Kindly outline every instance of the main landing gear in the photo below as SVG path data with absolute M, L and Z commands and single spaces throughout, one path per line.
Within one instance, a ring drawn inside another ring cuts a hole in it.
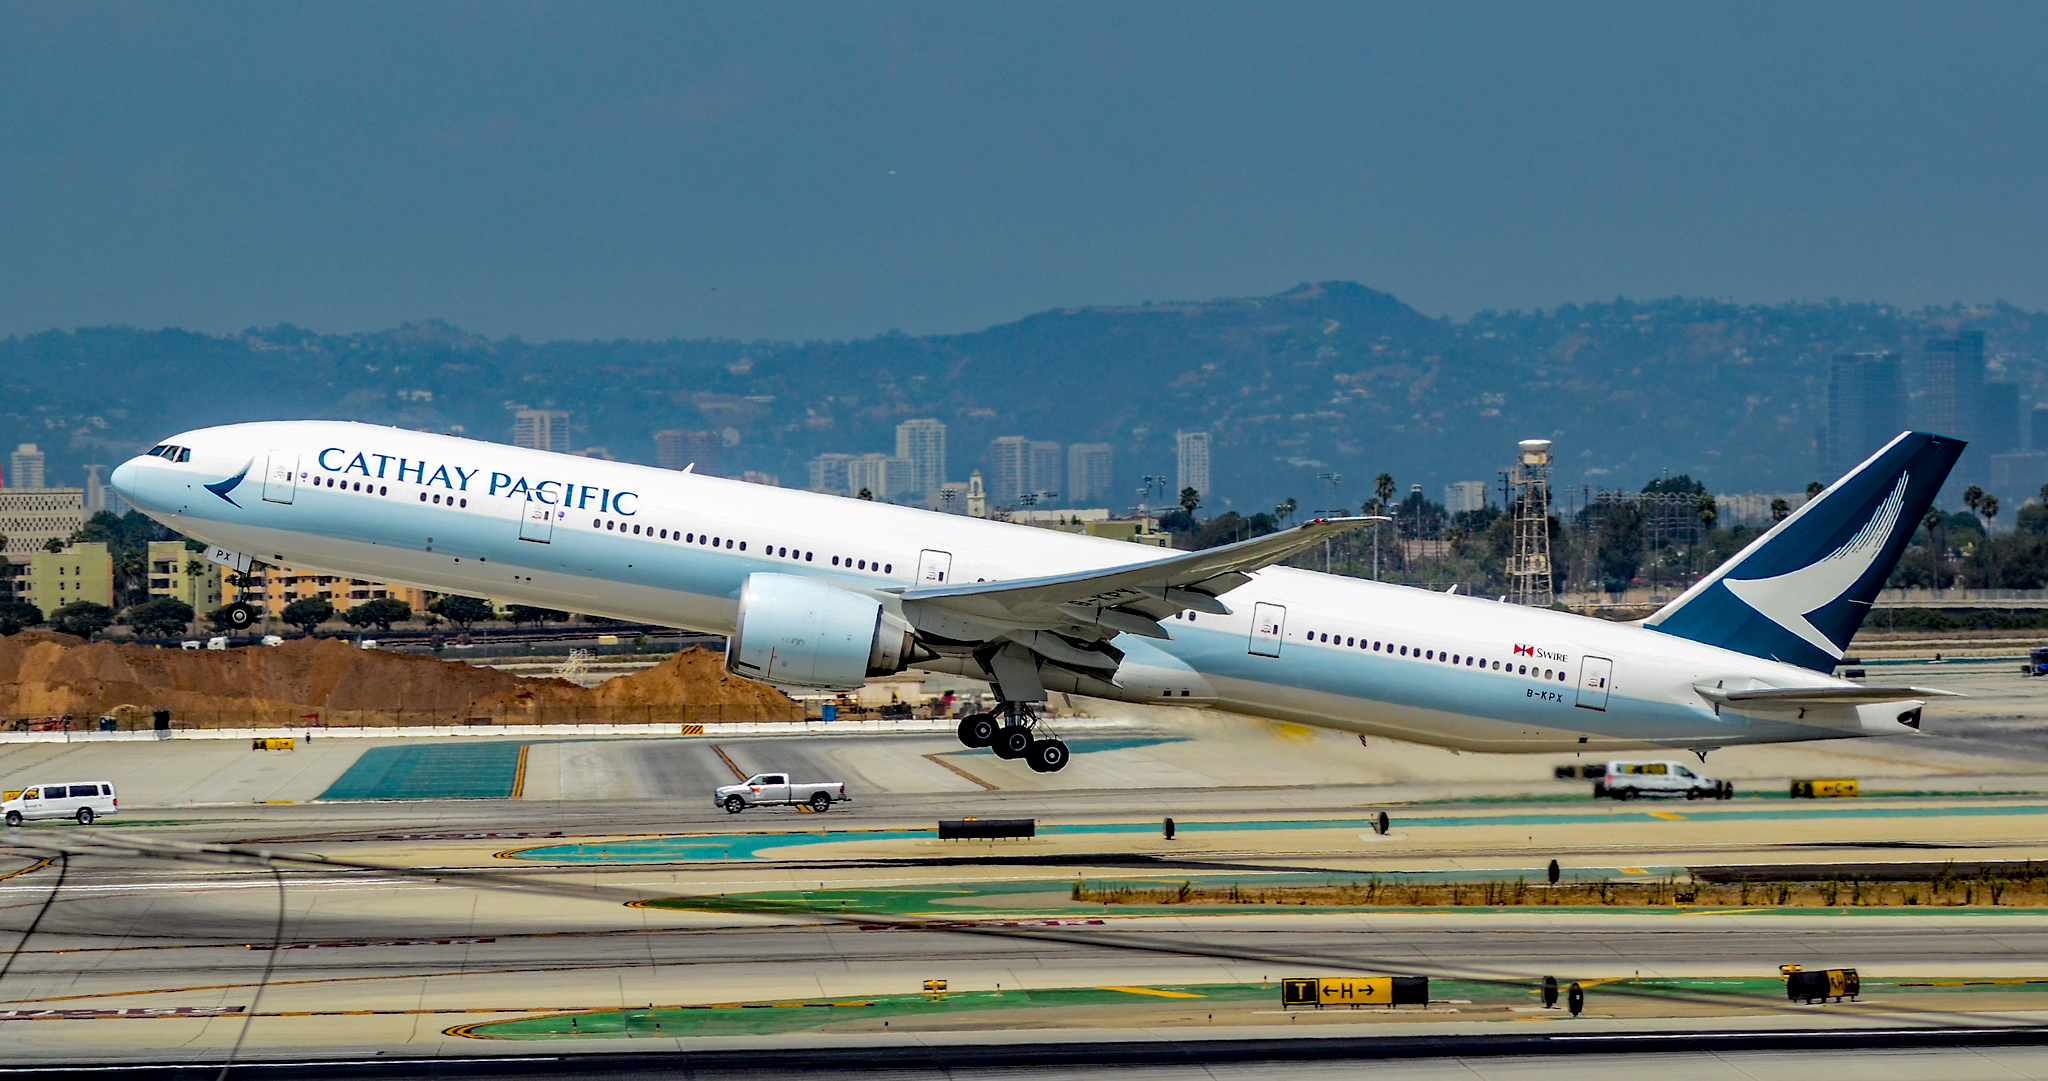
M 1034 731 L 1040 720 L 1027 705 L 1005 702 L 996 712 L 974 714 L 962 719 L 958 728 L 958 736 L 963 745 L 972 748 L 990 747 L 999 758 L 1011 760 L 1022 759 L 1035 771 L 1045 773 L 1056 772 L 1064 768 L 1070 757 L 1067 746 L 1057 738 L 1038 739 Z

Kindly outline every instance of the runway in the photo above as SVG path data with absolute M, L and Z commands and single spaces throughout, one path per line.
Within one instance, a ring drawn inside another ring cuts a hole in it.
M 46 823 L 11 833 L 1 861 L 0 928 L 34 931 L 0 977 L 0 1038 L 16 1063 L 307 1062 L 487 1059 L 535 1076 L 659 1070 L 657 1062 L 606 1056 L 775 1054 L 821 1072 L 850 1055 L 908 1076 L 1007 1076 L 999 1065 L 1039 1056 L 1045 1070 L 1114 1062 L 1162 1078 L 1211 1067 L 1169 1064 L 1139 1046 L 1225 1056 L 1234 1074 L 1316 1073 L 1283 1048 L 1313 1035 L 1336 1058 L 1404 1057 L 1404 1076 L 1530 1077 L 1521 1032 L 1632 1038 L 1673 1030 L 1725 1042 L 1675 1051 L 1713 1076 L 1789 1077 L 1799 1055 L 1768 1040 L 1852 1039 L 1833 1050 L 1873 1077 L 1919 1075 L 1935 1053 L 1946 1077 L 2037 1075 L 2048 1067 L 2025 1035 L 2048 1018 L 2048 911 L 1974 901 L 1811 905 L 1588 902 L 1588 884 L 1691 883 L 1693 869 L 1988 866 L 2004 876 L 2047 856 L 2048 767 L 2025 740 L 2002 741 L 2025 691 L 1984 670 L 1986 711 L 1929 718 L 1929 736 L 1714 755 L 1742 798 L 1710 803 L 1598 803 L 1539 759 L 1466 756 L 1198 714 L 1133 713 L 1076 736 L 1094 743 L 1065 774 L 1040 776 L 933 735 L 527 741 L 517 799 L 321 800 L 364 750 L 319 742 L 299 759 L 223 746 L 8 748 L 12 777 L 120 775 L 124 814 L 90 830 Z M 822 816 L 777 809 L 730 816 L 711 805 L 710 786 L 762 768 L 846 781 L 856 798 Z M 1432 1003 L 1390 1011 L 1282 1009 L 1281 979 L 1426 974 Z M 1514 902 L 1297 904 L 1286 891 L 1304 885 L 1516 882 L 1536 885 Z M 1789 1003 L 1778 974 L 1784 964 L 1859 969 L 1860 1002 Z M 1041 828 L 1025 842 L 940 842 L 933 823 L 956 817 L 1031 817 Z M 1797 775 L 1862 776 L 1874 799 L 1792 802 L 1775 787 Z M 1544 975 L 1588 989 L 1582 1017 L 1542 1009 L 1536 993 Z M 1580 1074 L 1639 1073 L 1642 1054 L 1575 1057 Z M 1229 902 L 1158 902 L 1181 885 L 1243 893 Z M 1966 1032 L 1945 1052 L 1907 1046 L 1927 1031 Z M 218 853 L 141 850 L 190 844 L 239 846 L 239 867 Z M 1554 858 L 1567 892 L 1544 894 L 1540 878 Z M 575 1069 L 545 1065 L 559 1055 L 596 1056 Z M 241 800 L 188 798 L 209 785 Z

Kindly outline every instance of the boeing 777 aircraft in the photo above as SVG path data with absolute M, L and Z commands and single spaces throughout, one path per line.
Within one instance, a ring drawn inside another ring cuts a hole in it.
M 1038 715 L 1049 690 L 1130 702 L 1197 706 L 1474 751 L 1681 749 L 1891 734 L 1917 729 L 1924 698 L 1948 692 L 1847 682 L 1831 673 L 1963 448 L 1962 441 L 1913 431 L 1903 434 L 1639 626 L 1276 566 L 1279 559 L 1375 519 L 1316 520 L 1287 531 L 1201 552 L 1180 552 L 831 496 L 351 422 L 244 423 L 186 432 L 119 466 L 110 479 L 121 496 L 164 525 L 210 545 L 209 558 L 242 571 L 259 561 L 727 635 L 729 671 L 784 688 L 834 690 L 913 667 L 989 680 L 1000 708 L 961 721 L 960 740 L 1049 772 L 1065 766 L 1069 751 Z

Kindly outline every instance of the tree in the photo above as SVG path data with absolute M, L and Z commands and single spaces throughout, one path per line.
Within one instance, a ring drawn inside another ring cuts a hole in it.
M 183 633 L 194 619 L 194 611 L 188 603 L 173 597 L 158 597 L 130 608 L 125 619 L 138 635 L 167 637 Z
M 1719 515 L 1717 504 L 1713 496 L 1709 493 L 1702 492 L 1699 496 L 1697 507 L 1697 514 L 1705 530 L 1710 532 L 1714 527 Z
M 429 605 L 429 610 L 443 617 L 467 633 L 474 623 L 497 619 L 497 614 L 488 601 L 478 598 L 453 595 L 444 595 Z
M 298 627 L 304 635 L 312 635 L 320 624 L 332 618 L 335 611 L 333 605 L 327 600 L 317 597 L 304 597 L 287 604 L 281 614 L 282 620 L 289 625 Z
M 1986 494 L 1980 502 L 1979 507 L 1979 512 L 1984 519 L 1988 528 L 1990 522 L 1997 517 L 1999 509 L 1999 501 L 1996 496 Z
M 1179 494 L 1179 504 L 1191 517 L 1201 502 L 1200 493 L 1193 487 L 1184 487 Z
M 39 625 L 44 622 L 44 616 L 40 609 L 28 601 L 17 598 L 0 598 L 0 635 L 10 636 L 17 633 L 23 628 Z
M 1977 513 L 1986 494 L 1978 485 L 1970 485 L 1963 494 L 1963 502 L 1970 511 Z
M 1298 509 L 1298 502 L 1295 498 L 1290 496 L 1275 507 L 1275 516 L 1282 521 L 1290 521 Z
M 44 550 L 51 553 L 60 553 L 64 551 L 66 546 L 64 541 L 54 537 L 44 543 Z
M 50 615 L 50 626 L 61 632 L 89 639 L 114 623 L 115 611 L 108 606 L 86 601 L 78 601 L 62 606 Z
M 873 501 L 874 497 L 872 491 L 868 488 L 864 486 L 858 492 L 856 498 L 865 501 Z
M 544 627 L 549 621 L 562 622 L 569 618 L 568 613 L 560 610 L 514 604 L 507 607 L 507 619 L 517 626 L 527 623 L 534 623 Z
M 1791 508 L 1789 502 L 1781 496 L 1772 500 L 1770 507 L 1771 516 L 1774 523 L 1783 521 L 1791 514 Z
M 1598 539 L 1597 558 L 1604 587 L 1610 592 L 1623 592 L 1636 576 L 1644 553 L 1645 544 L 1642 517 L 1633 501 L 1612 504 L 1601 525 Z
M 1641 492 L 1647 494 L 1700 495 L 1707 494 L 1703 483 L 1692 478 L 1687 473 L 1673 477 L 1659 478 L 1646 483 Z
M 373 599 L 353 607 L 343 613 L 343 619 L 350 626 L 360 628 L 374 626 L 383 631 L 389 631 L 393 623 L 410 620 L 413 614 L 410 604 L 395 598 L 386 597 Z

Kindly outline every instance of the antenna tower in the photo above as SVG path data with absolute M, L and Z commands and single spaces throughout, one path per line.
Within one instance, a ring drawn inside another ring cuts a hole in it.
M 1508 477 L 1517 494 L 1513 508 L 1513 550 L 1508 569 L 1511 577 L 1513 601 L 1518 604 L 1548 607 L 1554 600 L 1548 509 L 1552 441 L 1545 439 L 1529 439 L 1519 442 L 1517 462 Z

